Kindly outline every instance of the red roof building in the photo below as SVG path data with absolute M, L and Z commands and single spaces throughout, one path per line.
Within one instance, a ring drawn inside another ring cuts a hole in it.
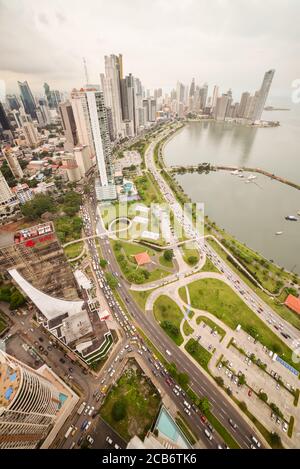
M 144 253 L 139 253 L 135 255 L 134 256 L 136 262 L 138 266 L 144 265 L 150 263 L 151 263 L 151 259 L 147 252 L 142 252 Z
M 300 298 L 298 298 L 290 294 L 289 294 L 286 300 L 285 301 L 285 305 L 293 311 L 299 314 L 300 314 Z

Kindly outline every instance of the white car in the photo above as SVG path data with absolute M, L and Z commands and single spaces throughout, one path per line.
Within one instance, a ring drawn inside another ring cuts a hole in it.
M 191 413 L 189 409 L 185 407 L 184 410 L 184 411 L 187 415 L 191 415 Z
M 113 443 L 112 439 L 108 436 L 106 438 L 106 442 L 110 444 L 111 446 Z
M 88 414 L 90 417 L 92 415 L 94 410 L 96 409 L 94 408 L 96 407 L 92 406 L 89 411 Z
M 94 443 L 94 439 L 89 435 L 87 435 L 87 441 L 92 445 Z
M 87 406 L 86 407 L 84 411 L 84 415 L 87 415 L 89 411 L 90 407 L 89 405 Z

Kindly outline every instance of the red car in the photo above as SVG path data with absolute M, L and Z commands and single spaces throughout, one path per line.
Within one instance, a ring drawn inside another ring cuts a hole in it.
M 203 415 L 200 415 L 200 418 L 203 423 L 206 423 L 207 422 L 207 418 Z
M 172 382 L 170 378 L 168 378 L 165 380 L 168 385 L 171 386 L 172 386 L 173 383 Z
M 252 393 L 252 390 L 249 390 L 248 392 L 248 396 L 251 397 Z

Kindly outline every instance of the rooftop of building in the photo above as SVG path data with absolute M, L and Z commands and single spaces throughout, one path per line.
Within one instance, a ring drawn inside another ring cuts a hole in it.
M 41 291 L 36 288 L 31 284 L 15 269 L 10 269 L 8 272 L 16 283 L 26 295 L 34 304 L 41 313 L 45 316 L 48 321 L 52 320 L 66 314 L 69 316 L 77 315 L 83 311 L 84 301 L 80 300 L 71 301 L 57 298 L 55 298 Z
M 21 379 L 21 374 L 20 370 L 18 366 L 12 363 L 7 359 L 6 360 L 2 354 L 0 356 L 0 415 L 1 413 L 1 407 L 8 407 L 13 400 L 15 396 L 18 391 Z
M 151 259 L 148 253 L 146 252 L 141 252 L 143 253 L 139 253 L 135 255 L 134 256 L 135 260 L 138 265 L 139 266 L 144 265 L 150 263 L 151 263 Z
M 298 298 L 291 294 L 289 294 L 285 301 L 285 305 L 298 314 L 300 314 L 300 298 Z

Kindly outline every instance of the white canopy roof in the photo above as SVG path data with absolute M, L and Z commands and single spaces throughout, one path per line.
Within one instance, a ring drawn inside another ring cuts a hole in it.
M 82 311 L 82 308 L 84 304 L 83 300 L 72 301 L 54 298 L 47 294 L 41 291 L 36 288 L 26 280 L 24 278 L 16 269 L 12 269 L 8 271 L 14 280 L 22 290 L 30 299 L 46 318 L 49 320 L 53 319 L 66 313 L 70 316 L 77 314 Z

